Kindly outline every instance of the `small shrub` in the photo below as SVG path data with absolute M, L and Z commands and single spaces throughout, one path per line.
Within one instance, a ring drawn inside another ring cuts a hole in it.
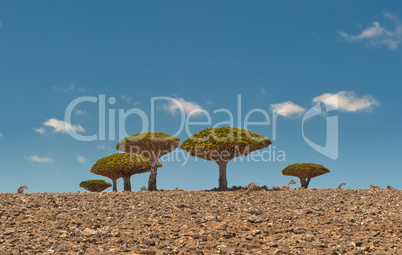
M 341 189 L 342 187 L 343 186 L 347 185 L 345 184 L 347 183 L 340 183 L 337 188 L 337 189 Z
M 17 193 L 21 194 L 24 193 L 25 188 L 27 191 L 28 189 L 29 188 L 25 185 L 22 185 L 24 186 L 20 186 L 17 190 Z
M 255 191 L 257 191 L 261 189 L 258 183 L 250 182 L 252 183 L 247 184 L 246 187 L 245 194 L 249 194 Z
M 245 187 L 238 185 L 240 186 L 237 186 L 233 185 L 229 190 L 232 191 L 243 190 L 247 189 Z

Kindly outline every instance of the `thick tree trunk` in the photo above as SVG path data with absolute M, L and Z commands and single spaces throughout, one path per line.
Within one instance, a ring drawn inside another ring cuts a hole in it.
M 300 179 L 301 187 L 301 188 L 305 188 L 305 184 L 306 182 L 305 178 L 298 178 Z
M 157 165 L 158 161 L 157 159 L 153 159 L 152 161 L 151 172 L 148 183 L 148 191 L 157 191 L 157 180 L 156 182 L 157 176 Z
M 131 191 L 131 180 L 130 182 L 131 176 L 125 176 L 123 177 L 124 183 L 124 191 Z
M 301 187 L 304 188 L 306 188 L 307 189 L 309 184 L 311 180 L 311 178 L 299 178 L 301 183 Z
M 219 190 L 227 190 L 227 178 L 226 174 L 227 162 L 219 161 L 221 162 L 217 162 L 219 166 Z
M 116 179 L 112 179 L 113 183 L 113 192 L 117 192 L 117 180 Z

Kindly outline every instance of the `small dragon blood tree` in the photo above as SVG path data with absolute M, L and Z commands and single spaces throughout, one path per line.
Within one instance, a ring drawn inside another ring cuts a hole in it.
M 112 186 L 112 184 L 103 180 L 88 180 L 80 183 L 80 187 L 81 187 L 91 192 L 101 192 L 106 189 Z
M 90 171 L 92 173 L 106 177 L 111 179 L 113 184 L 113 192 L 117 192 L 117 179 L 121 178 L 123 176 L 118 172 L 116 171 L 112 168 L 107 165 L 107 160 L 106 158 L 102 158 L 96 162 Z
M 321 165 L 312 163 L 296 163 L 291 165 L 290 165 L 283 169 L 282 172 L 283 175 L 294 176 L 299 178 L 300 179 L 301 187 L 307 189 L 312 177 L 313 178 L 330 172 L 328 169 Z
M 208 128 L 198 132 L 183 142 L 180 148 L 189 152 L 191 156 L 198 157 L 207 160 L 213 161 L 219 165 L 219 190 L 227 190 L 227 180 L 226 173 L 227 163 L 234 158 L 247 155 L 252 152 L 258 150 L 268 147 L 272 143 L 270 139 L 244 129 L 227 126 L 228 127 L 218 127 Z
M 99 159 L 93 166 L 91 170 L 92 173 L 101 175 L 106 176 L 111 176 L 115 179 L 122 177 L 124 181 L 124 191 L 131 191 L 131 183 L 130 179 L 132 175 L 147 172 L 149 172 L 151 168 L 151 162 L 146 158 L 142 156 L 137 154 L 123 153 L 118 153 Z M 159 163 L 156 167 L 160 167 L 163 165 Z
M 129 136 L 120 141 L 116 146 L 116 149 L 123 152 L 140 154 L 148 158 L 152 164 L 151 168 L 151 172 L 148 183 L 148 191 L 157 191 L 157 166 L 159 158 L 169 153 L 177 148 L 179 143 L 180 139 L 161 132 L 146 132 L 144 133 L 140 133 Z

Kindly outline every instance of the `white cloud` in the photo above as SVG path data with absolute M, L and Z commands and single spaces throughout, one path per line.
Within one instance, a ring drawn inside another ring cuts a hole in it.
M 202 110 L 201 106 L 198 103 L 194 102 L 186 101 L 185 99 L 181 98 L 176 98 L 177 102 L 178 100 L 179 106 L 176 102 L 172 101 L 167 105 L 164 106 L 165 111 L 166 110 L 173 115 L 176 114 L 177 111 L 180 111 L 180 104 L 183 108 L 185 113 L 187 113 L 187 114 L 193 111 L 193 117 L 202 113 L 200 110 Z
M 297 105 L 290 101 L 286 101 L 286 102 L 275 104 L 271 104 L 271 110 L 273 110 L 278 113 L 277 114 L 285 117 L 294 118 L 301 116 L 305 111 L 306 110 L 302 107 L 298 105 Z
M 40 127 L 42 128 L 34 128 L 35 131 L 41 134 L 44 134 L 46 132 L 46 128 Z
M 260 93 L 265 95 L 266 93 L 266 89 L 265 88 L 261 88 L 260 91 Z
M 0 131 L 0 137 L 3 137 L 3 135 Z
M 338 93 L 338 103 L 335 97 L 333 101 L 325 102 L 334 107 L 338 107 L 339 110 L 347 112 L 355 112 L 363 110 L 371 110 L 374 106 L 379 105 L 379 102 L 372 97 L 367 95 L 359 98 L 353 91 L 341 91 L 335 94 L 329 93 L 325 93 L 312 99 L 314 103 L 322 102 L 323 103 L 325 99 L 334 95 Z
M 29 157 L 25 156 L 24 159 L 27 160 L 34 162 L 43 163 L 53 163 L 54 161 L 50 158 L 44 157 L 40 157 L 36 155 L 32 156 Z
M 138 102 L 134 102 L 132 97 L 126 95 L 122 95 L 121 97 L 126 103 L 131 104 L 135 106 L 138 105 Z
M 53 132 L 56 133 L 67 133 L 67 129 L 76 131 L 77 132 L 85 132 L 85 129 L 80 125 L 72 125 L 64 121 L 55 119 L 56 118 L 52 118 L 50 119 L 49 119 L 42 124 L 46 127 L 37 128 L 34 129 L 34 130 L 39 133 L 44 134 L 47 130 L 48 129 L 44 128 L 47 127 L 53 128 Z
M 395 26 L 393 30 L 389 30 L 384 27 L 382 27 L 378 21 L 373 22 L 373 25 L 362 29 L 361 33 L 356 35 L 350 35 L 342 30 L 340 33 L 341 37 L 345 38 L 346 40 L 351 41 L 366 40 L 368 46 L 372 46 L 383 45 L 387 46 L 389 49 L 397 49 L 400 43 L 402 43 L 402 22 L 397 18 L 391 14 L 387 12 L 383 12 L 384 19 L 392 20 Z
M 81 164 L 85 164 L 89 161 L 88 160 L 86 157 L 82 156 L 78 156 L 77 158 L 78 162 L 80 162 Z
M 64 92 L 68 92 L 69 91 L 74 90 L 75 86 L 74 82 L 73 84 L 72 82 L 69 87 L 67 87 L 62 91 Z
M 84 110 L 75 109 L 74 111 L 76 115 L 86 115 L 88 112 Z

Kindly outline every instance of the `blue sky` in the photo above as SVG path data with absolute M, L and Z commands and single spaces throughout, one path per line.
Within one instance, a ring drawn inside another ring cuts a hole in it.
M 107 111 L 138 109 L 151 116 L 151 97 L 172 97 L 182 102 L 185 110 L 203 109 L 211 115 L 212 125 L 228 120 L 227 115 L 213 111 L 224 107 L 235 115 L 234 122 L 237 127 L 237 99 L 241 94 L 242 124 L 248 111 L 258 108 L 268 112 L 272 121 L 272 109 L 281 108 L 287 111 L 277 117 L 276 138 L 271 146 L 271 162 L 231 162 L 228 166 L 228 185 L 245 185 L 252 181 L 271 187 L 284 185 L 292 178 L 281 175 L 281 169 L 295 162 L 316 162 L 330 169 L 332 173 L 312 179 L 310 188 L 335 188 L 340 182 L 347 182 L 346 188 L 367 188 L 371 185 L 401 187 L 401 119 L 398 113 L 401 108 L 402 26 L 402 4 L 397 1 L 377 1 L 368 3 L 361 1 L 252 1 L 121 1 L 117 2 L 103 1 L 44 1 L 40 4 L 30 1 L 0 1 L 0 192 L 15 192 L 20 185 L 27 185 L 30 192 L 59 192 L 78 191 L 81 180 L 105 178 L 91 174 L 89 170 L 96 160 L 117 152 L 114 148 L 119 138 L 102 141 L 78 141 L 65 131 L 64 124 L 66 107 L 75 99 L 85 96 L 115 98 L 116 104 L 107 104 Z M 218 166 L 212 162 L 204 162 L 190 157 L 185 165 L 178 161 L 166 162 L 158 172 L 158 188 L 209 189 L 218 186 Z M 308 145 L 302 136 L 302 120 L 307 110 L 334 93 L 339 97 L 338 111 L 311 118 L 304 123 L 305 135 L 313 142 L 322 145 L 326 143 L 326 117 L 338 116 L 339 147 L 336 161 L 321 154 Z M 76 106 L 72 114 L 71 126 L 81 135 L 98 134 L 98 104 L 86 102 Z M 177 108 L 168 101 L 159 100 L 155 104 L 155 130 L 171 134 L 176 133 L 182 120 Z M 125 128 L 130 135 L 141 131 L 141 119 L 134 114 L 127 117 Z M 148 174 L 132 176 L 133 191 L 147 185 Z M 251 130 L 272 139 L 272 124 L 263 126 L 249 126 Z M 286 162 L 273 160 L 273 153 L 283 151 L 286 156 Z M 205 114 L 192 116 L 191 121 L 206 121 Z M 203 129 L 207 125 L 195 125 L 190 128 L 191 133 Z M 263 115 L 256 113 L 249 120 L 264 121 Z M 182 131 L 178 136 L 184 141 L 189 135 Z M 118 190 L 124 188 L 120 179 Z M 177 155 L 188 155 L 178 150 Z

